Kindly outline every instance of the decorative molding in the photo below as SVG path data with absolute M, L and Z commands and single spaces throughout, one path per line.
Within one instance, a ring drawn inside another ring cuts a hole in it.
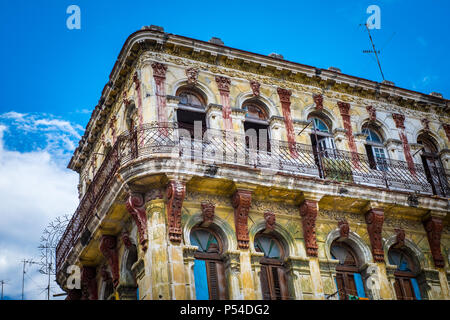
M 384 213 L 383 209 L 377 208 L 371 208 L 365 215 L 366 222 L 372 250 L 372 254 L 375 262 L 383 262 L 385 261 L 384 257 L 384 253 L 382 241 L 382 228 L 384 220 Z
M 444 268 L 445 264 L 443 256 L 441 250 L 441 236 L 443 228 L 443 222 L 441 218 L 431 216 L 423 222 L 425 230 L 426 230 L 429 244 L 433 258 L 435 267 L 438 268 Z
M 169 240 L 177 243 L 181 242 L 182 235 L 181 220 L 181 214 L 182 206 L 184 199 L 186 191 L 185 183 L 181 181 L 175 180 L 171 180 L 168 185 L 166 195 L 167 193 L 167 212 L 169 227 Z
M 234 215 L 236 234 L 237 239 L 238 243 L 238 247 L 242 249 L 248 249 L 249 247 L 248 221 L 248 216 L 251 205 L 252 193 L 251 191 L 238 189 L 233 196 L 232 202 L 234 209 Z
M 112 280 L 115 288 L 119 283 L 119 261 L 118 256 L 117 239 L 115 236 L 107 235 L 102 235 L 100 242 L 100 250 L 103 255 L 106 259 L 111 270 L 112 276 Z
M 316 233 L 315 228 L 318 209 L 318 201 L 305 199 L 300 206 L 300 215 L 302 218 L 302 222 L 304 239 L 306 250 L 308 256 L 317 257 L 318 255 L 318 247 L 316 237 Z
M 126 206 L 128 211 L 131 215 L 137 226 L 140 238 L 140 243 L 144 252 L 147 248 L 148 243 L 147 220 L 147 216 L 145 207 L 144 196 L 139 193 L 131 193 L 127 201 Z
M 96 275 L 96 267 L 92 267 L 84 266 L 82 267 L 81 276 L 81 289 L 82 293 L 81 300 L 98 300 L 98 295 Z
M 260 83 L 258 81 L 252 80 L 251 79 L 250 84 L 254 97 L 255 95 L 256 97 L 260 95 Z
M 215 207 L 214 203 L 208 201 L 204 201 L 201 203 L 202 215 L 202 226 L 208 227 L 206 226 L 208 226 L 213 222 L 215 213 Z
M 189 68 L 187 69 L 186 70 L 186 75 L 188 79 L 188 84 L 194 85 L 197 84 L 198 77 L 199 71 L 199 69 L 195 68 Z
M 323 95 L 321 94 L 313 94 L 313 99 L 316 106 L 316 110 L 323 110 Z
M 264 214 L 265 224 L 265 228 L 264 232 L 271 232 L 274 230 L 276 222 L 276 216 L 274 212 L 272 211 L 266 211 Z

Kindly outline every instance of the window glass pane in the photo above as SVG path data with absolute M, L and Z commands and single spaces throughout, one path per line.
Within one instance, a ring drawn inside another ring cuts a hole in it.
M 405 271 L 412 272 L 412 266 L 410 266 L 410 264 L 409 260 L 406 256 L 402 251 L 394 250 L 390 250 L 388 255 L 389 261 L 389 263 L 397 266 L 397 270 L 401 271 Z
M 263 236 L 259 236 L 255 241 L 255 247 L 257 251 L 262 252 L 263 252 L 265 257 L 267 258 L 280 259 L 281 257 L 281 249 L 276 241 L 270 237 Z
M 363 128 L 363 133 L 368 135 L 366 141 L 377 143 L 381 143 L 383 142 L 381 136 L 373 130 L 366 128 L 364 130 Z
M 314 118 L 314 123 L 316 130 L 329 133 L 329 129 L 327 125 L 320 119 L 316 118 Z
M 213 234 L 205 230 L 193 230 L 195 231 L 191 232 L 190 239 L 192 245 L 197 246 L 199 251 L 204 252 L 218 252 L 219 250 L 218 244 L 217 240 Z

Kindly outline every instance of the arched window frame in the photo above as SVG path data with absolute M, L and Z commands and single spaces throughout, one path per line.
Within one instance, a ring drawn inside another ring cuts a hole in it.
M 196 289 L 196 295 L 197 299 L 206 299 L 204 291 L 200 291 L 200 289 L 207 285 L 208 291 L 208 300 L 224 300 L 228 299 L 228 292 L 225 274 L 225 269 L 223 253 L 223 242 L 220 236 L 211 228 L 194 227 L 190 233 L 190 237 L 192 237 L 195 232 L 200 231 L 208 232 L 216 239 L 218 246 L 218 252 L 203 252 L 198 250 L 194 254 L 194 274 Z M 205 278 L 207 283 L 202 283 Z M 194 244 L 192 240 L 190 244 Z
M 260 274 L 260 278 L 263 300 L 285 300 L 289 299 L 289 294 L 287 282 L 286 271 L 284 265 L 284 258 L 286 254 L 286 251 L 282 243 L 276 235 L 264 233 L 258 233 L 255 237 L 254 241 L 256 250 L 258 251 L 258 239 L 265 238 L 270 239 L 278 248 L 281 255 L 277 258 L 269 257 L 265 256 L 261 258 L 260 263 L 261 267 Z
M 419 267 L 412 255 L 404 248 L 396 248 L 392 247 L 388 251 L 388 259 L 390 264 L 397 266 L 397 270 L 394 273 L 395 280 L 394 285 L 394 289 L 396 296 L 398 300 L 421 300 L 422 295 L 418 284 L 416 279 L 418 275 L 419 271 Z M 401 270 L 402 266 L 397 265 L 394 260 L 393 254 L 399 254 L 400 258 L 404 258 L 408 263 L 410 267 L 409 270 Z
M 176 94 L 181 99 L 177 107 L 176 113 L 178 128 L 188 130 L 193 140 L 195 138 L 194 129 L 194 125 L 195 121 L 201 121 L 202 125 L 202 134 L 207 130 L 206 113 L 206 108 L 207 100 L 205 95 L 199 89 L 194 86 L 183 86 L 177 89 Z M 191 96 L 196 98 L 199 102 L 199 104 L 194 104 L 187 101 L 183 101 L 183 95 Z
M 379 127 L 369 124 L 365 124 L 362 128 L 362 132 L 368 135 L 366 139 L 365 146 L 370 168 L 375 170 L 386 171 L 388 170 L 388 154 L 384 144 L 384 138 Z M 375 136 L 378 141 L 375 141 Z
M 334 153 L 336 146 L 334 141 L 334 137 L 332 133 L 332 123 L 324 114 L 314 112 L 309 114 L 308 119 L 310 121 L 312 121 L 311 128 L 311 140 L 313 145 L 315 145 L 316 136 L 318 141 L 317 144 L 318 151 L 324 153 L 324 155 L 328 155 L 330 153 Z M 319 128 L 325 126 L 326 130 Z
M 261 136 L 262 132 L 259 130 L 266 130 L 267 136 L 264 138 L 267 140 L 267 144 L 265 147 L 266 151 L 270 151 L 270 130 L 268 118 L 268 108 L 264 103 L 254 98 L 245 101 L 242 105 L 242 109 L 246 111 L 246 114 L 244 122 L 244 132 L 248 133 L 247 130 L 255 130 L 256 134 L 256 141 L 250 141 L 249 134 L 246 138 L 246 144 L 247 148 L 253 147 L 256 142 L 256 149 L 259 150 L 262 145 Z M 251 116 L 249 113 L 249 108 L 251 107 L 258 111 L 258 117 Z
M 348 300 L 351 296 L 363 298 L 367 298 L 367 290 L 364 284 L 361 273 L 361 267 L 362 263 L 355 250 L 348 244 L 343 241 L 334 240 L 330 247 L 330 252 L 333 258 L 336 259 L 338 258 L 333 255 L 333 249 L 339 247 L 344 250 L 353 257 L 354 265 L 350 265 L 343 263 L 344 264 L 339 263 L 336 267 L 336 276 L 335 280 L 338 291 L 338 296 L 340 300 Z

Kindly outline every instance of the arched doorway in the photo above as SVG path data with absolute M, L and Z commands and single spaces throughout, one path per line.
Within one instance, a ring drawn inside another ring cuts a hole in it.
M 269 126 L 267 108 L 263 103 L 256 99 L 251 99 L 244 102 L 241 108 L 246 111 L 246 114 L 244 124 L 244 130 L 246 134 L 246 147 L 258 150 L 270 152 L 270 141 Z
M 384 140 L 380 130 L 376 126 L 370 125 L 364 125 L 362 131 L 363 133 L 367 135 L 365 147 L 367 156 L 369 161 L 369 165 L 371 169 L 385 171 L 388 169 L 387 162 L 387 153 L 384 146 Z

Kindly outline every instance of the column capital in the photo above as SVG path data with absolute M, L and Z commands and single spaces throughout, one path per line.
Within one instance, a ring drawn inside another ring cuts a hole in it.
M 372 204 L 368 208 L 365 213 L 365 218 L 368 232 L 372 249 L 372 254 L 375 262 L 384 262 L 384 253 L 382 241 L 382 228 L 384 220 L 384 208 L 377 207 Z
M 306 250 L 307 255 L 313 257 L 318 257 L 318 246 L 317 244 L 315 227 L 318 210 L 318 200 L 304 199 L 301 204 L 299 208 L 303 229 L 303 234 Z
M 318 202 L 322 199 L 324 195 L 322 194 L 317 193 L 313 192 L 302 192 L 302 194 L 300 198 L 300 204 L 301 204 L 305 201 L 313 201 Z

